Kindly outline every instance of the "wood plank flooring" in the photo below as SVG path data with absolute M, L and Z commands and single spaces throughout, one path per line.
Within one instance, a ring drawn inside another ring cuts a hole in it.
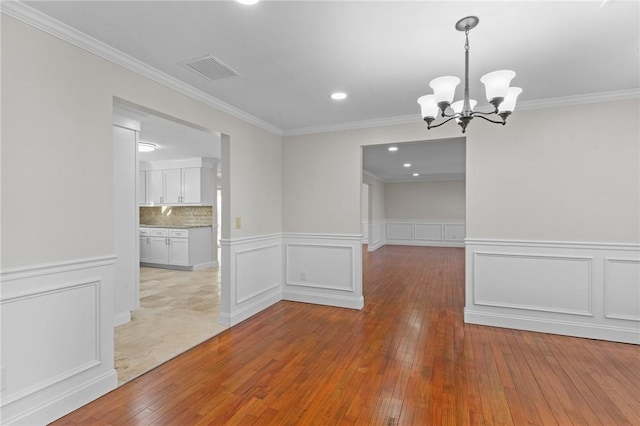
M 372 253 L 364 253 L 365 307 L 360 311 L 284 301 L 209 340 L 54 423 L 58 425 L 193 425 L 197 424 L 262 425 L 317 425 L 362 424 L 385 425 L 447 425 L 486 424 L 589 425 L 640 424 L 640 346 L 463 324 L 464 288 L 464 249 L 387 246 Z

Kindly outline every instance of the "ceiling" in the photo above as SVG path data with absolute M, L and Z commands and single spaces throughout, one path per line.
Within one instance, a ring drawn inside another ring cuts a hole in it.
M 639 84 L 639 2 L 615 0 L 557 2 L 518 1 L 506 2 L 410 1 L 263 1 L 254 6 L 245 6 L 232 1 L 57 1 L 27 2 L 30 6 L 115 48 L 246 114 L 279 130 L 286 135 L 330 128 L 334 126 L 412 116 L 420 120 L 416 98 L 429 92 L 428 81 L 440 75 L 462 75 L 464 68 L 464 35 L 453 28 L 457 20 L 468 15 L 478 15 L 481 24 L 470 32 L 470 96 L 485 104 L 480 76 L 490 71 L 508 68 L 518 72 L 512 84 L 522 87 L 521 106 L 546 99 L 604 92 L 638 90 Z M 211 82 L 182 63 L 211 54 L 241 75 Z M 339 102 L 329 100 L 329 93 L 337 90 L 347 91 L 349 98 Z
M 465 137 L 395 144 L 364 146 L 363 151 L 363 169 L 386 183 L 401 182 L 435 181 L 450 180 L 463 180 L 465 176 Z M 391 146 L 398 147 L 397 151 L 388 151 Z M 412 176 L 416 172 L 420 176 Z M 406 163 L 411 165 L 405 168 Z
M 138 156 L 140 161 L 154 161 L 193 158 L 199 157 L 221 159 L 221 135 L 217 133 L 206 132 L 202 130 L 125 105 L 119 103 L 114 105 L 114 124 L 134 129 L 139 131 L 139 141 L 153 143 L 158 147 L 154 152 L 140 152 Z

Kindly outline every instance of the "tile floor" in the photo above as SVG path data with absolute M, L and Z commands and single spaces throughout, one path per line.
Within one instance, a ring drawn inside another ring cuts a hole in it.
M 115 328 L 115 366 L 118 373 L 119 386 L 228 328 L 218 323 L 220 296 L 220 277 L 219 268 L 211 268 L 199 271 L 180 271 L 156 268 L 140 267 L 140 308 L 132 312 L 132 321 Z

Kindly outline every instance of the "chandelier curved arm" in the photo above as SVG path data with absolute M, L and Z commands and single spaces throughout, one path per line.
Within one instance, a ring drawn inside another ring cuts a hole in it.
M 428 129 L 435 128 L 441 126 L 454 119 L 460 117 L 460 114 L 456 114 L 452 116 L 445 116 L 450 118 L 440 123 L 433 125 L 432 125 L 429 123 L 427 123 L 428 127 L 427 127 Z
M 483 116 L 484 115 L 477 115 L 478 118 L 481 118 L 492 123 L 497 124 L 505 125 L 506 124 L 506 120 L 499 121 L 493 120 Z M 475 112 L 473 116 L 476 117 Z
M 474 111 L 472 113 L 473 116 L 478 115 L 478 116 L 483 115 L 489 115 L 498 114 L 498 110 L 496 108 L 495 110 L 490 112 Z

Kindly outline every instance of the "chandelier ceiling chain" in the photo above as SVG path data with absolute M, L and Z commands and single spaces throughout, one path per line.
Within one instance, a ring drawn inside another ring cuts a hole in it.
M 506 124 L 506 119 L 514 110 L 517 98 L 523 89 L 516 87 L 509 87 L 509 83 L 516 76 L 515 72 L 508 70 L 495 71 L 484 75 L 480 81 L 485 85 L 487 101 L 494 107 L 491 112 L 473 111 L 477 101 L 469 98 L 469 33 L 479 22 L 479 18 L 475 16 L 469 16 L 459 20 L 454 27 L 459 31 L 465 31 L 465 70 L 463 100 L 452 103 L 456 88 L 460 81 L 459 77 L 449 76 L 439 77 L 431 81 L 429 85 L 434 90 L 434 94 L 422 96 L 418 100 L 423 118 L 427 124 L 428 129 L 438 127 L 454 119 L 462 127 L 462 133 L 466 133 L 466 128 L 473 118 L 478 117 L 495 124 Z M 497 115 L 502 120 L 494 120 L 486 116 Z M 432 124 L 439 116 L 445 120 L 438 123 Z

